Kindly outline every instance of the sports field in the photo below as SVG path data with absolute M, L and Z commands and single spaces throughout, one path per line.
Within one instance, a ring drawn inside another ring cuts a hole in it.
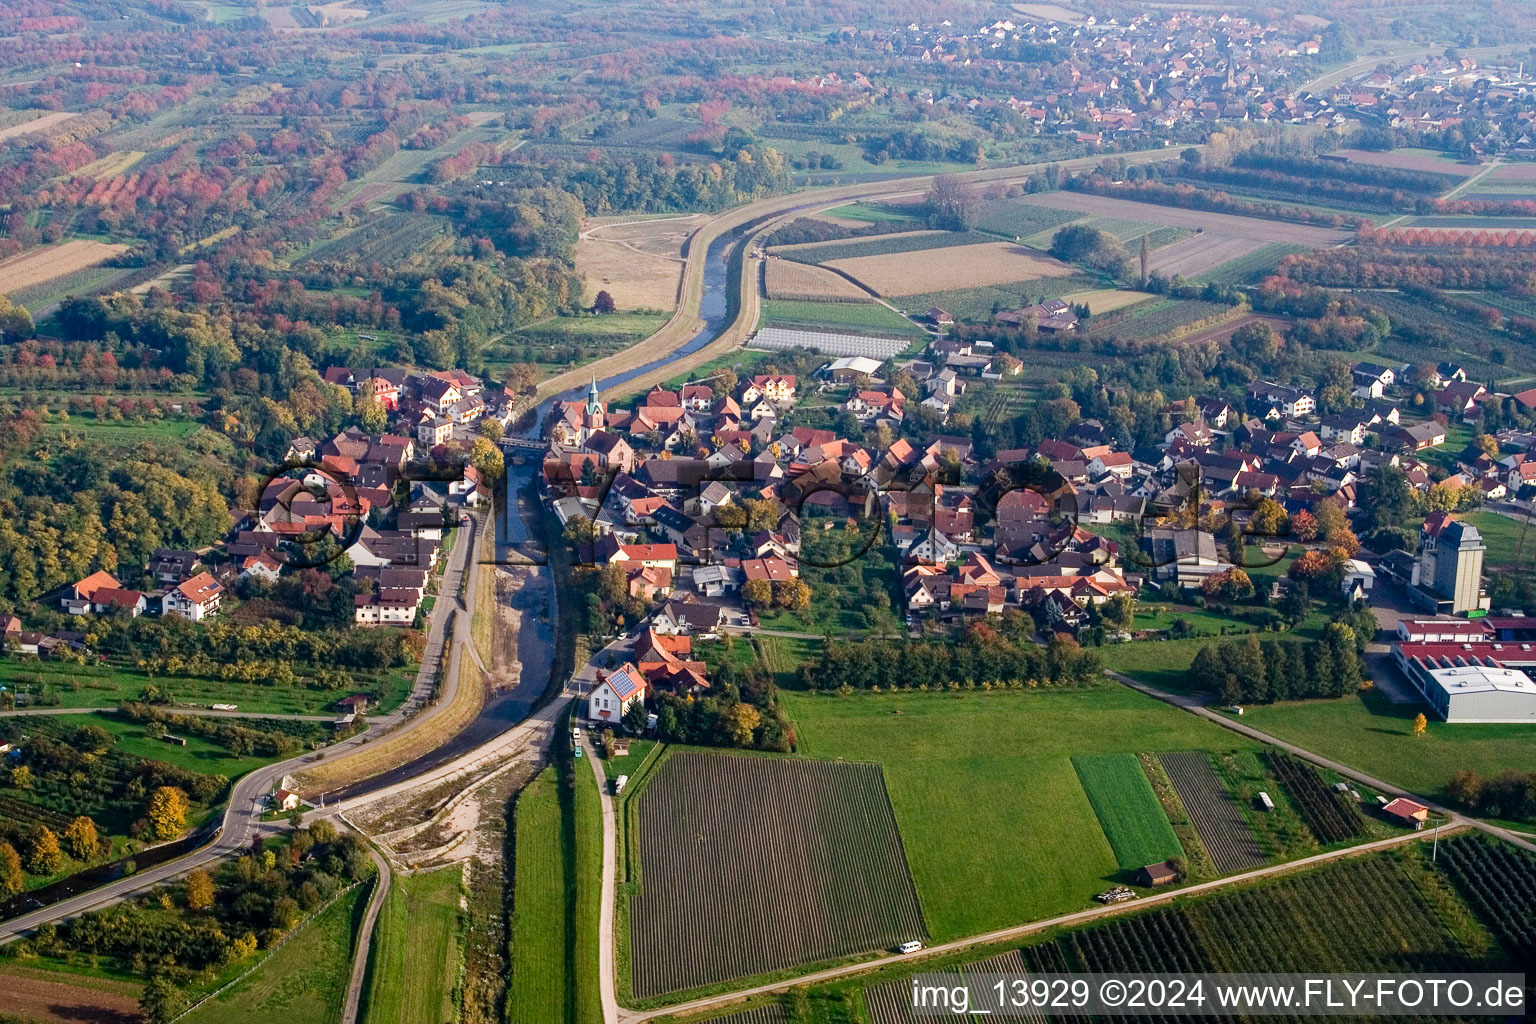
M 1254 744 L 1177 709 L 1120 686 L 1067 691 L 869 694 L 843 698 L 786 692 L 782 700 L 798 731 L 800 753 L 814 757 L 880 762 L 928 928 L 935 941 L 957 938 L 1083 908 L 1108 882 L 1121 880 L 1121 866 L 1073 766 L 1073 757 L 1185 749 L 1255 749 Z
M 1130 753 L 1073 757 L 1072 763 L 1121 868 L 1130 870 L 1182 855 L 1182 847 L 1138 759 Z

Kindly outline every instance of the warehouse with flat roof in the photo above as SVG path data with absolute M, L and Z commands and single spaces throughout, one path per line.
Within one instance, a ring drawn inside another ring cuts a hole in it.
M 1437 715 L 1448 723 L 1536 723 L 1536 684 L 1526 672 L 1508 667 L 1496 656 L 1503 644 L 1428 644 L 1400 643 L 1394 651 L 1395 661 Z

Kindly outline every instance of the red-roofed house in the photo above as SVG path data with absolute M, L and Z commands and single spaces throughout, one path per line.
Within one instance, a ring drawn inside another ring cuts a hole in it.
M 103 589 L 121 589 L 121 584 L 115 577 L 104 571 L 98 571 L 77 582 L 72 589 L 72 594 L 62 599 L 61 604 L 64 610 L 70 613 L 79 615 L 88 614 L 92 611 L 92 601 L 97 591 Z
M 611 723 L 620 721 L 627 710 L 637 701 L 643 702 L 647 683 L 636 666 L 626 665 L 606 677 L 600 676 L 588 699 L 588 718 Z
M 1383 813 L 1402 826 L 1417 829 L 1421 829 L 1427 821 L 1428 813 L 1428 808 L 1421 804 L 1405 798 L 1400 797 L 1391 801 L 1381 808 Z
M 626 568 L 632 565 L 638 565 L 648 568 L 665 568 L 675 572 L 677 563 L 677 548 L 675 544 L 637 544 L 635 545 L 619 545 L 617 551 L 609 557 L 610 562 L 626 563 Z
M 177 614 L 194 621 L 200 621 L 217 613 L 223 588 L 209 573 L 204 572 L 182 583 L 166 593 L 162 599 L 162 614 Z

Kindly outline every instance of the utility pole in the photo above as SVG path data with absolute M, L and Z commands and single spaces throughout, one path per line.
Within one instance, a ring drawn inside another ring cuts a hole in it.
M 1438 841 L 1438 837 L 1441 825 L 1445 819 L 1438 816 L 1435 820 L 1435 828 L 1434 837 L 1432 843 L 1432 863 L 1435 863 L 1437 857 Z

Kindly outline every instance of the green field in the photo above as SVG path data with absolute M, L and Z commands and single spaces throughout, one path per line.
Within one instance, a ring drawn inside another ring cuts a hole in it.
M 1218 635 L 1166 641 L 1144 641 L 1107 645 L 1100 652 L 1105 669 L 1123 673 L 1151 686 L 1173 693 L 1191 692 L 1187 679 L 1188 670 L 1201 647 L 1222 640 Z M 1175 618 L 1183 618 L 1199 631 L 1211 631 L 1224 622 L 1239 629 L 1252 631 L 1252 627 L 1208 611 L 1197 613 L 1178 613 L 1162 612 L 1136 620 L 1136 628 L 1167 628 Z M 1307 641 L 1319 639 L 1326 624 L 1326 617 L 1315 611 L 1297 627 L 1285 632 L 1261 635 L 1261 639 L 1274 639 L 1280 641 Z
M 905 309 L 920 311 L 931 306 L 943 308 L 960 320 L 988 322 L 995 311 L 1017 309 L 1045 299 L 1078 292 L 1106 288 L 1105 280 L 1083 274 L 1073 275 L 1012 284 L 933 292 L 900 297 Z
M 370 950 L 369 980 L 362 1019 L 372 1024 L 441 1024 L 455 1016 L 454 997 L 460 966 L 462 868 L 456 866 L 421 874 L 396 876 L 378 917 Z
M 599 797 L 590 769 L 583 760 L 574 763 L 574 788 L 564 788 L 555 768 L 547 768 L 519 795 L 514 813 L 515 845 L 511 927 L 512 970 L 508 988 L 508 1024 L 541 1024 L 561 1020 L 584 1024 L 600 1024 L 602 1016 L 596 973 L 598 960 L 601 869 L 601 822 Z
M 1271 243 L 1253 252 L 1223 264 L 1215 269 L 1195 277 L 1193 282 L 1201 284 L 1210 283 L 1234 285 L 1251 284 L 1275 270 L 1282 259 L 1288 255 L 1311 251 L 1308 246 L 1283 243 Z
M 1081 219 L 1082 215 L 1074 211 L 1058 210 L 1017 199 L 985 201 L 980 207 L 977 229 L 1011 238 L 1022 238 L 1052 229 L 1067 223 Z
M 1140 867 L 1183 855 L 1183 850 L 1166 814 L 1136 756 L 1131 753 L 1072 757 L 1072 762 L 1095 813 L 1121 868 L 1134 871 Z
M 902 208 L 876 203 L 851 203 L 825 211 L 826 215 L 841 219 L 862 221 L 872 223 L 901 222 L 913 220 L 912 208 Z
M 1378 693 L 1369 691 L 1335 700 L 1286 703 L 1245 709 L 1244 723 L 1310 751 L 1334 759 L 1383 780 L 1432 798 L 1441 798 L 1446 781 L 1456 770 L 1471 769 L 1488 778 L 1507 770 L 1529 771 L 1536 756 L 1536 725 L 1474 724 L 1447 724 L 1430 717 L 1427 733 L 1418 737 L 1411 735 L 1414 716 L 1422 709 L 1416 705 L 1393 705 Z
M 22 694 L 45 691 L 58 699 L 59 708 L 110 708 L 125 700 L 138 700 L 147 685 L 153 685 L 163 694 L 171 694 L 176 702 L 205 706 L 214 703 L 235 703 L 241 711 L 256 714 L 321 714 L 346 692 L 275 686 L 200 678 L 150 676 L 126 664 L 74 665 L 53 661 L 26 661 L 0 656 L 0 682 Z M 360 672 L 356 678 L 356 690 L 379 692 L 379 711 L 389 711 L 403 702 L 412 689 L 414 673 L 406 669 L 395 669 L 372 676 Z
M 783 705 L 797 726 L 801 755 L 880 762 L 930 934 L 938 942 L 1087 907 L 1092 894 L 1121 879 L 1121 866 L 1072 764 L 1073 757 L 1146 751 L 1254 749 L 1255 745 L 1214 725 L 1121 686 L 1071 691 L 862 694 L 847 698 L 785 692 Z
M 762 323 L 791 327 L 808 326 L 826 326 L 845 331 L 893 336 L 921 337 L 926 333 L 910 321 L 878 302 L 824 302 L 789 300 L 763 300 L 762 305 Z
M 77 432 L 88 438 L 110 446 L 127 447 L 146 442 L 182 442 L 202 427 L 196 421 L 164 420 L 142 422 L 98 420 L 87 416 L 76 416 L 66 423 L 52 422 L 45 427 L 45 434 L 58 434 L 66 431 Z
M 631 740 L 628 754 L 606 759 L 603 764 L 606 778 L 615 779 L 621 775 L 632 776 L 657 745 L 655 740 Z
M 1484 511 L 1476 511 L 1457 515 L 1457 517 L 1471 523 L 1482 536 L 1487 547 L 1485 563 L 1490 566 L 1511 566 L 1520 565 L 1529 568 L 1536 560 L 1536 524 L 1529 525 L 1499 513 Z
M 249 976 L 181 1019 L 189 1024 L 333 1024 L 341 1019 L 355 932 L 370 887 L 363 885 L 351 891 L 308 922 Z

